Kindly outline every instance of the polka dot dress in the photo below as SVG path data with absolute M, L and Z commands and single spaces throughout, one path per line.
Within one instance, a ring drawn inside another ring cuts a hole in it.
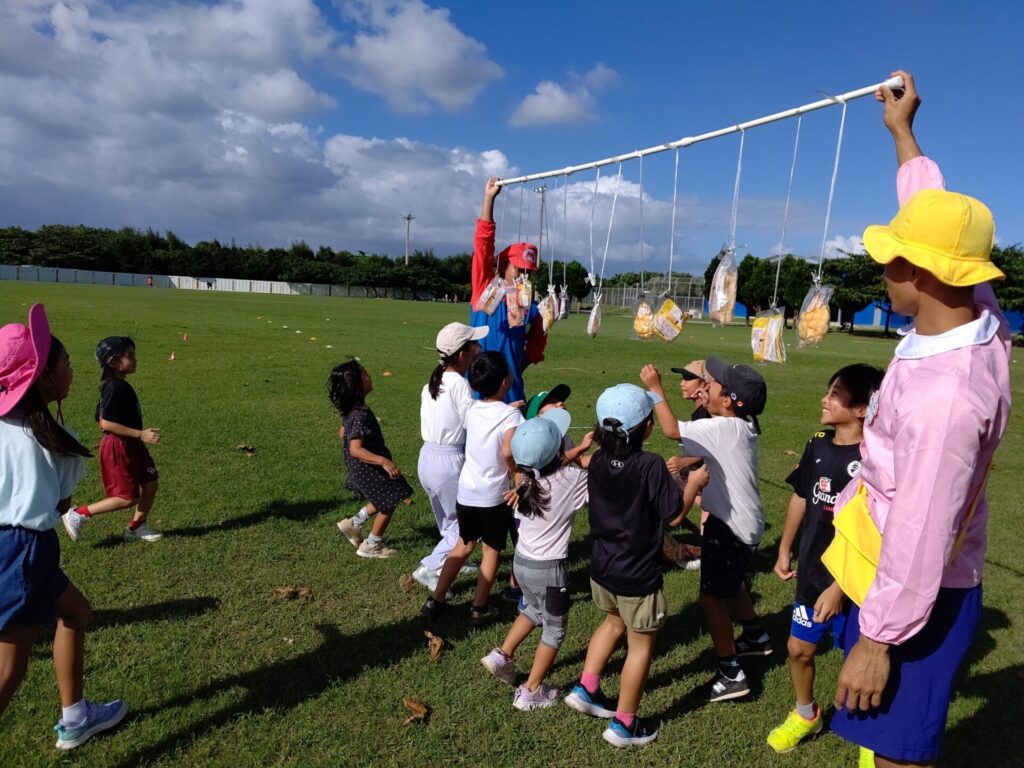
M 392 479 L 382 467 L 357 460 L 350 455 L 349 444 L 352 439 L 362 439 L 363 449 L 391 460 L 392 456 L 385 444 L 379 423 L 373 412 L 365 405 L 352 410 L 343 420 L 345 431 L 344 453 L 348 477 L 346 487 L 368 500 L 381 512 L 390 513 L 403 501 L 414 493 L 404 477 Z

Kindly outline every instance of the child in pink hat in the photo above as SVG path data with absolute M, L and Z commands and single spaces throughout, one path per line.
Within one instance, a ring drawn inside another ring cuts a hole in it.
M 61 342 L 51 334 L 42 304 L 30 308 L 28 326 L 13 322 L 0 329 L 0 714 L 4 710 L 24 678 L 32 648 L 41 628 L 57 618 L 52 657 L 64 712 L 56 725 L 58 749 L 76 748 L 95 734 L 118 725 L 129 709 L 120 699 L 101 705 L 83 698 L 84 634 L 90 611 L 89 603 L 59 567 L 59 542 L 55 528 L 69 507 L 72 491 L 85 474 L 84 458 L 91 454 L 50 412 L 49 404 L 56 401 L 59 419 L 61 402 L 68 394 L 74 376 L 68 354 Z

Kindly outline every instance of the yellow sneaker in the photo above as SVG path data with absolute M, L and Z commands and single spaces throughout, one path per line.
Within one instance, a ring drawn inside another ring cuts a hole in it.
M 871 750 L 860 746 L 859 751 L 858 768 L 875 768 L 874 752 Z
M 812 735 L 819 733 L 823 726 L 820 707 L 813 720 L 807 720 L 794 709 L 783 723 L 771 731 L 767 738 L 767 742 L 777 753 L 782 754 L 788 753 L 797 747 L 801 741 Z

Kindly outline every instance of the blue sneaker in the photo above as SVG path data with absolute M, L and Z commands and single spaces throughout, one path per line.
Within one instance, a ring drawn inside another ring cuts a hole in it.
M 594 717 L 605 718 L 610 718 L 615 715 L 616 705 L 607 699 L 600 689 L 590 694 L 581 684 L 577 684 L 564 700 L 567 705 L 580 712 Z
M 655 721 L 635 717 L 632 726 L 628 727 L 620 721 L 617 717 L 613 717 L 603 733 L 603 738 L 610 743 L 617 747 L 639 746 L 650 743 L 656 740 L 659 732 L 658 725 Z
M 128 707 L 122 700 L 117 700 L 104 704 L 98 704 L 87 700 L 88 713 L 83 721 L 75 725 L 66 725 L 61 722 L 54 726 L 58 736 L 56 747 L 60 749 L 68 750 L 79 746 L 96 734 L 114 727 L 123 720 L 128 711 Z

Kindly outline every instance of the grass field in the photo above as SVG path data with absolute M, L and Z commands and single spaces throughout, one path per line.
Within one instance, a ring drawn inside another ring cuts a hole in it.
M 832 371 L 855 360 L 886 365 L 895 342 L 833 334 L 816 350 L 791 349 L 787 366 L 763 368 L 769 391 L 761 448 L 761 486 L 768 522 L 753 590 L 777 649 L 773 656 L 746 665 L 755 693 L 747 701 L 699 707 L 688 695 L 712 670 L 713 658 L 696 597 L 697 574 L 679 570 L 665 574 L 671 617 L 661 635 L 640 713 L 664 719 L 660 740 L 634 752 L 615 751 L 599 737 L 604 724 L 560 706 L 531 714 L 512 710 L 512 690 L 486 675 L 477 660 L 503 637 L 514 611 L 503 603 L 501 621 L 480 631 L 467 625 L 472 580 L 457 581 L 454 608 L 439 626 L 449 645 L 441 663 L 431 662 L 417 610 L 426 593 L 402 591 L 399 582 L 436 541 L 436 527 L 422 491 L 396 514 L 387 539 L 400 553 L 388 561 L 363 561 L 337 532 L 334 521 L 359 507 L 343 487 L 343 457 L 323 382 L 344 354 L 358 354 L 375 379 L 370 401 L 398 464 L 413 479 L 419 447 L 418 394 L 437 358 L 430 348 L 440 325 L 467 317 L 465 305 L 103 288 L 0 282 L 0 323 L 24 320 L 30 303 L 44 301 L 55 333 L 68 345 L 77 379 L 63 412 L 89 446 L 99 438 L 92 417 L 99 373 L 91 352 L 102 336 L 128 333 L 138 340 L 139 371 L 132 378 L 148 424 L 163 429 L 163 443 L 153 449 L 162 482 L 151 522 L 167 536 L 156 544 L 122 542 L 125 513 L 92 520 L 77 544 L 61 534 L 64 568 L 94 605 L 86 664 L 87 696 L 127 699 L 133 710 L 124 726 L 65 756 L 54 749 L 52 726 L 60 711 L 46 642 L 35 648 L 27 679 L 0 723 L 0 765 L 549 766 L 853 766 L 857 750 L 828 733 L 780 758 L 763 741 L 793 704 L 784 651 L 793 589 L 770 573 L 789 491 L 783 480 L 817 423 L 819 398 Z M 1018 407 L 993 467 L 984 622 L 951 711 L 944 765 L 1019 766 L 1024 750 L 1019 724 L 1024 670 L 1024 566 L 1019 555 L 1024 512 L 1014 485 L 1024 473 L 1024 432 Z M 596 340 L 584 335 L 585 316 L 574 316 L 552 329 L 546 362 L 526 372 L 530 392 L 567 382 L 577 437 L 594 419 L 595 397 L 609 384 L 637 379 L 645 361 L 667 368 L 709 354 L 749 360 L 749 330 L 691 324 L 674 344 L 629 342 L 627 319 L 607 317 Z M 577 520 L 570 555 L 574 602 L 568 636 L 550 680 L 563 688 L 578 678 L 590 633 L 602 618 L 588 598 L 586 514 Z M 819 657 L 818 700 L 831 701 L 840 659 L 835 651 Z M 416 697 L 431 708 L 426 724 L 404 725 L 403 696 Z M 101 497 L 98 464 L 93 459 L 75 503 Z M 312 588 L 309 600 L 275 601 L 271 590 L 282 585 Z M 614 656 L 605 688 L 615 691 L 623 652 Z M 648 447 L 669 456 L 674 446 L 657 435 Z M 1021 402 L 1022 378 L 1014 365 L 1014 398 Z M 532 658 L 533 638 L 522 651 L 521 666 Z M 240 443 L 256 447 L 251 458 L 236 448 Z

